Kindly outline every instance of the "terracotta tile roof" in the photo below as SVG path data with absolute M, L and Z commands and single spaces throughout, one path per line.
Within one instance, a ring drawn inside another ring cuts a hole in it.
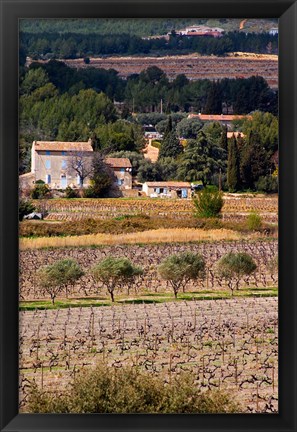
M 105 162 L 109 165 L 114 168 L 131 168 L 132 166 L 130 160 L 127 158 L 105 158 Z
M 24 179 L 32 177 L 32 178 L 35 177 L 35 173 L 30 172 L 28 173 L 27 173 L 19 175 L 20 180 L 21 179 Z
M 34 141 L 33 143 L 35 146 L 35 150 L 38 151 L 74 151 L 93 152 L 93 149 L 91 145 L 91 141 L 85 142 L 71 142 L 51 141 Z
M 242 132 L 235 131 L 235 132 L 230 131 L 230 133 L 228 130 L 227 134 L 227 138 L 232 138 L 232 137 L 234 133 L 235 138 L 238 138 L 239 134 L 243 139 L 245 136 Z
M 150 187 L 170 187 L 185 188 L 189 188 L 191 187 L 190 183 L 186 182 L 171 181 L 165 182 L 160 181 L 158 182 L 146 182 L 147 186 Z
M 247 115 L 229 115 L 223 114 L 219 115 L 211 114 L 190 114 L 189 113 L 188 118 L 198 118 L 203 121 L 231 121 L 237 119 L 247 118 L 251 118 L 253 116 Z

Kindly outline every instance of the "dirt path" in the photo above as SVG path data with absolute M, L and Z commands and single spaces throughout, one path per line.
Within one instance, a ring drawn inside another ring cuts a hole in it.
M 159 154 L 159 149 L 151 145 L 152 140 L 149 140 L 148 144 L 144 150 L 144 156 L 146 159 L 150 159 L 152 162 L 156 162 L 158 158 Z

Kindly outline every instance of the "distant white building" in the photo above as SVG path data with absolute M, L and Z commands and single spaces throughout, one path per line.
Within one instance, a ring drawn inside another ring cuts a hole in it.
M 278 33 L 278 28 L 272 28 L 269 30 L 269 34 L 272 35 L 277 35 Z
M 224 34 L 224 29 L 216 27 L 215 28 L 204 26 L 199 25 L 197 26 L 190 26 L 186 28 L 183 30 L 179 31 L 179 34 L 183 36 L 207 36 L 220 37 Z
M 158 132 L 157 131 L 154 126 L 150 125 L 144 125 L 143 130 L 144 128 L 144 137 L 147 139 L 156 139 L 154 140 L 162 139 L 163 137 L 163 135 Z
M 145 192 L 148 197 L 155 198 L 159 197 L 162 198 L 191 198 L 191 184 L 187 182 L 172 181 L 162 182 L 154 181 L 152 182 L 145 182 L 142 187 L 142 191 Z

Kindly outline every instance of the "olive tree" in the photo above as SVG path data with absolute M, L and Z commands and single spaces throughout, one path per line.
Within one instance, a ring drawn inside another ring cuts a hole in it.
M 184 253 L 170 255 L 159 265 L 158 270 L 159 274 L 161 278 L 169 282 L 173 289 L 175 297 L 176 299 L 178 292 L 182 289 L 184 293 L 187 283 L 191 280 L 195 280 L 200 278 L 204 278 L 205 274 L 205 263 L 203 258 L 201 255 L 190 252 L 182 252 Z
M 135 266 L 131 263 L 129 259 L 123 257 L 119 258 L 115 258 L 110 256 L 101 261 L 90 270 L 95 281 L 103 284 L 106 288 L 111 297 L 112 302 L 114 302 L 114 292 L 117 287 L 125 285 L 134 282 L 135 278 L 143 273 L 142 268 Z
M 56 297 L 62 292 L 63 288 L 67 288 L 68 285 L 73 285 L 84 273 L 76 261 L 71 259 L 65 259 L 54 262 L 56 263 L 44 266 L 37 271 L 37 275 L 38 283 L 42 292 L 50 295 L 53 305 Z
M 240 280 L 243 276 L 252 274 L 256 270 L 257 266 L 253 259 L 249 254 L 245 253 L 236 253 L 230 252 L 225 255 L 217 262 L 216 267 L 217 272 L 218 276 L 224 278 L 227 282 L 228 286 L 231 290 L 233 296 L 235 288 L 238 291 L 239 287 Z

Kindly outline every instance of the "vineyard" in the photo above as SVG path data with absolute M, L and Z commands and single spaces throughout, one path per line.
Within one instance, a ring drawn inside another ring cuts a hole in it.
M 54 199 L 42 201 L 42 208 L 48 212 L 47 220 L 77 221 L 88 218 L 97 219 L 107 219 L 113 217 L 119 217 L 125 215 L 135 215 L 140 214 L 167 218 L 173 215 L 177 219 L 182 219 L 191 217 L 193 213 L 193 205 L 191 200 L 141 199 L 74 199 L 70 200 L 62 199 Z M 240 219 L 250 212 L 258 212 L 263 218 L 269 222 L 277 222 L 278 201 L 277 197 L 256 197 L 246 196 L 236 197 L 231 195 L 224 195 L 223 219 L 238 218 Z M 36 200 L 35 204 L 40 207 L 40 203 Z
M 148 240 L 148 232 L 97 234 L 109 238 L 109 243 L 104 244 L 103 237 L 88 247 L 78 240 L 93 236 L 47 237 L 53 247 L 33 248 L 33 242 L 44 238 L 21 239 L 20 262 L 20 382 L 20 412 L 28 412 L 31 389 L 37 385 L 40 390 L 55 394 L 66 393 L 80 372 L 103 362 L 115 370 L 128 366 L 155 376 L 170 384 L 174 378 L 188 372 L 195 378 L 195 383 L 201 391 L 222 390 L 241 405 L 240 413 L 278 413 L 278 302 L 277 295 L 278 275 L 277 264 L 278 240 L 243 235 L 235 231 L 220 229 L 206 230 L 194 228 L 176 229 L 177 238 L 169 228 L 150 230 L 155 236 Z M 77 200 L 54 199 L 41 202 L 47 210 L 49 220 L 81 221 L 91 217 L 98 221 L 113 217 L 120 222 L 126 214 L 165 218 L 174 215 L 179 221 L 192 217 L 192 201 L 184 200 L 112 199 Z M 206 266 L 202 278 L 191 279 L 179 292 L 176 299 L 169 281 L 162 277 L 157 267 L 167 258 L 187 252 L 200 255 Z M 115 291 L 115 304 L 111 299 L 104 283 L 96 278 L 91 268 L 109 257 L 115 259 L 126 258 L 142 270 L 135 278 L 117 284 Z M 39 270 L 44 266 L 54 265 L 65 258 L 75 260 L 82 269 L 79 278 L 61 286 L 55 304 L 39 283 Z M 277 214 L 277 199 L 246 196 L 238 199 L 230 194 L 225 198 L 224 217 L 241 213 L 245 219 L 252 210 L 269 217 Z M 240 277 L 238 289 L 231 293 L 228 280 L 217 271 L 217 262 L 229 252 L 248 254 L 254 261 L 256 270 Z M 59 247 L 59 243 L 70 239 L 74 241 L 72 247 Z M 121 244 L 120 239 L 125 238 L 126 244 Z M 24 241 L 30 242 L 24 248 Z
M 143 275 L 137 279 L 133 285 L 125 288 L 126 292 L 135 295 L 145 292 L 155 293 L 169 290 L 168 284 L 159 277 L 156 267 L 163 259 L 172 254 L 190 251 L 201 254 L 206 262 L 207 274 L 205 280 L 190 284 L 188 290 L 193 291 L 204 289 L 216 290 L 225 289 L 224 281 L 217 277 L 215 270 L 215 263 L 224 255 L 229 252 L 247 252 L 253 257 L 257 265 L 257 269 L 255 273 L 242 279 L 241 286 L 260 287 L 277 286 L 277 268 L 269 266 L 277 253 L 277 241 L 231 241 L 229 242 L 216 242 L 173 244 L 114 246 L 107 246 L 96 248 L 71 248 L 65 249 L 61 248 L 37 250 L 25 250 L 20 252 L 20 301 L 44 298 L 39 291 L 36 273 L 39 268 L 45 264 L 51 264 L 60 259 L 67 257 L 78 261 L 86 273 L 76 284 L 65 288 L 65 295 L 75 297 L 107 296 L 104 289 L 95 284 L 89 271 L 90 267 L 107 256 L 120 257 L 124 256 L 132 261 L 136 265 L 141 266 L 144 270 Z
M 85 64 L 83 59 L 74 59 L 62 60 L 69 66 L 79 68 L 85 68 L 91 66 L 96 68 L 113 69 L 119 71 L 119 76 L 125 78 L 134 73 L 138 74 L 143 70 L 151 66 L 156 66 L 161 68 L 172 81 L 178 74 L 185 74 L 189 80 L 206 79 L 216 80 L 224 78 L 247 78 L 253 76 L 262 76 L 272 88 L 277 88 L 278 84 L 278 59 L 276 55 L 240 55 L 231 57 L 223 57 L 188 55 L 182 56 L 150 57 L 121 57 L 91 58 L 90 65 Z
M 117 369 L 125 365 L 137 367 L 152 374 L 164 373 L 169 383 L 173 376 L 184 371 L 189 371 L 195 375 L 197 384 L 202 390 L 219 389 L 229 391 L 241 403 L 242 411 L 248 413 L 256 412 L 275 413 L 278 408 L 278 370 L 277 366 L 278 340 L 277 298 L 247 299 L 179 302 L 145 305 L 132 305 L 98 308 L 79 308 L 24 312 L 20 312 L 20 403 L 21 411 L 26 412 L 26 404 L 27 396 L 33 381 L 43 389 L 55 391 L 65 389 L 68 384 L 82 368 L 94 365 L 99 361 L 103 361 Z

